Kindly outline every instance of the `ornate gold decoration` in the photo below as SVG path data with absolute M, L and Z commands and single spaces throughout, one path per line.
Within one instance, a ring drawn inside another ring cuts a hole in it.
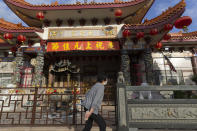
M 35 58 L 31 59 L 31 63 L 30 61 L 31 65 L 36 66 L 37 62 Z

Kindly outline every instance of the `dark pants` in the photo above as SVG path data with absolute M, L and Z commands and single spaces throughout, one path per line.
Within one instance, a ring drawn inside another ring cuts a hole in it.
M 85 128 L 84 127 L 83 131 L 90 131 L 92 127 L 93 121 L 95 121 L 98 125 L 100 129 L 100 131 L 106 131 L 106 124 L 104 120 L 101 115 L 97 114 L 97 115 L 93 113 L 92 113 L 88 120 L 86 121 Z M 86 111 L 87 111 L 86 107 L 85 110 Z

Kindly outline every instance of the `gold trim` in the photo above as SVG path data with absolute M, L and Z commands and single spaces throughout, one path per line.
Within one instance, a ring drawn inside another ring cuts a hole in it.
M 68 31 L 72 30 L 76 31 L 79 30 L 77 31 L 86 30 L 99 30 L 103 31 L 106 30 L 107 27 L 97 27 L 93 28 L 87 27 L 89 28 L 53 28 L 48 30 L 48 39 L 51 40 L 74 40 L 85 39 L 83 40 L 88 39 L 113 39 L 117 38 L 118 33 L 117 32 L 117 27 L 113 27 L 112 30 L 114 31 L 114 35 L 111 35 L 111 32 L 106 32 L 106 36 L 86 36 L 88 37 L 84 36 L 71 36 L 63 38 L 53 38 L 51 37 L 51 33 L 49 32 L 52 32 L 53 36 L 56 36 L 58 31 L 59 32 L 60 32 L 61 35 L 63 32 L 63 30 L 67 30 Z M 108 33 L 111 36 L 107 36 Z M 88 33 L 89 35 L 89 32 Z

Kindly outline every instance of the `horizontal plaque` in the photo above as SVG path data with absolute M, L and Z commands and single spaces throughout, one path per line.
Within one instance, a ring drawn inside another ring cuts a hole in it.
M 106 41 L 67 41 L 63 42 L 48 42 L 47 45 L 47 52 L 61 51 L 65 51 L 80 50 L 118 50 L 120 49 L 119 44 L 118 42 Z
M 58 40 L 56 39 L 60 40 L 62 39 L 66 40 L 70 40 L 78 38 L 78 39 L 82 39 L 86 38 L 84 39 L 91 38 L 89 39 L 96 38 L 116 38 L 117 34 L 117 27 L 107 26 L 109 27 L 99 27 L 83 28 L 57 28 L 49 29 L 48 38 L 49 39 Z

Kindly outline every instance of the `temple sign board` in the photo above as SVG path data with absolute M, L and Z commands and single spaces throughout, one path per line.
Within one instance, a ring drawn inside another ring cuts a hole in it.
M 98 27 L 76 28 L 49 28 L 48 37 L 49 40 L 57 40 L 66 39 L 71 40 L 69 39 L 74 39 L 79 38 L 77 39 L 82 39 L 87 38 L 85 39 L 91 38 L 89 39 L 94 38 L 98 39 L 101 38 L 101 39 L 108 38 L 112 39 L 117 37 L 117 27 L 109 26 L 105 27 Z
M 65 51 L 80 50 L 84 50 L 82 51 L 89 50 L 118 50 L 120 49 L 119 44 L 117 41 L 65 41 L 63 42 L 48 42 L 47 45 L 47 52 Z

